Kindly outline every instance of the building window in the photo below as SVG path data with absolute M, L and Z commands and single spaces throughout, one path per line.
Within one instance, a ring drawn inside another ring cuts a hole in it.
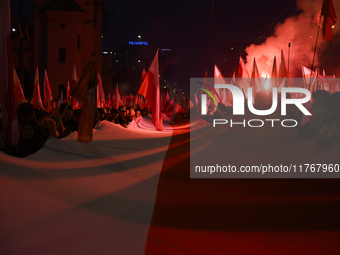
M 59 63 L 65 63 L 66 61 L 66 49 L 64 48 L 59 48 Z
M 77 37 L 77 46 L 78 50 L 81 50 L 81 37 L 79 34 Z

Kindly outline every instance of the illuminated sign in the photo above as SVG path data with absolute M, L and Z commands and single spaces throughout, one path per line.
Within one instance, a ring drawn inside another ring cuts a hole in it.
M 148 42 L 146 41 L 129 41 L 129 45 L 148 45 Z

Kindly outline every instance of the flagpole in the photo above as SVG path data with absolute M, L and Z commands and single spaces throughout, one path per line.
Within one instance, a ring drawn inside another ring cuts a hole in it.
M 287 76 L 289 77 L 289 67 L 290 53 L 290 49 L 291 43 L 289 43 L 288 46 L 288 62 L 287 73 L 288 75 Z
M 317 33 L 316 41 L 314 51 L 312 63 L 311 72 L 311 76 L 312 76 L 314 66 L 314 62 L 316 53 L 317 45 L 319 34 L 321 20 L 321 16 L 320 15 L 319 24 L 317 30 L 318 30 Z M 310 90 L 311 82 L 311 78 L 310 79 L 309 86 L 308 90 Z

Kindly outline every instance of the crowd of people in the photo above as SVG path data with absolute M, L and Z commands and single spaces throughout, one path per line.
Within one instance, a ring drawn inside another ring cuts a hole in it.
M 13 156 L 25 157 L 38 151 L 49 137 L 54 137 L 58 139 L 62 139 L 78 129 L 82 109 L 73 110 L 70 104 L 64 103 L 62 104 L 52 112 L 48 112 L 34 107 L 30 102 L 25 102 L 20 104 L 17 110 L 18 128 L 19 128 L 20 136 L 19 141 L 17 146 L 12 146 L 6 143 L 3 128 L 2 115 L 0 111 L 0 150 Z M 132 106 L 120 106 L 118 109 L 106 107 L 107 108 L 98 108 L 94 115 L 93 124 L 93 128 L 100 121 L 106 120 L 122 126 L 126 127 L 133 121 L 138 122 L 142 116 L 145 116 L 149 114 L 147 108 L 142 109 Z
M 34 108 L 31 103 L 26 102 L 19 105 L 17 112 L 17 116 L 20 134 L 20 138 L 17 147 L 6 144 L 3 129 L 2 116 L 0 111 L 0 150 L 11 155 L 21 157 L 25 157 L 38 151 L 44 144 L 47 139 L 52 136 L 58 139 L 64 138 L 73 132 L 78 130 L 81 113 L 81 109 L 74 110 L 71 106 L 65 103 L 62 104 L 52 112 Z M 286 118 L 298 120 L 299 124 L 297 128 L 299 133 L 300 141 L 305 141 L 313 138 L 317 138 L 317 144 L 324 145 L 340 145 L 340 91 L 330 95 L 326 90 L 317 90 L 312 95 L 312 106 L 313 116 L 305 123 L 302 122 L 303 117 L 302 113 L 295 105 L 288 105 L 287 114 Z M 139 122 L 140 118 L 149 114 L 147 108 L 142 109 L 132 106 L 120 106 L 118 109 L 106 107 L 107 108 L 98 108 L 94 115 L 93 128 L 100 121 L 106 120 L 119 125 L 126 127 L 133 121 Z M 208 106 L 208 115 L 203 117 L 208 123 L 214 119 L 228 118 L 233 112 L 233 108 L 219 103 L 217 108 L 212 104 Z M 261 94 L 256 95 L 254 107 L 259 110 L 269 109 L 272 103 L 270 94 Z M 280 112 L 280 99 L 277 110 L 274 114 Z

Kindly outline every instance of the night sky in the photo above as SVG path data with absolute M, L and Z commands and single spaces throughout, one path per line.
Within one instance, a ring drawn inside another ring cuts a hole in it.
M 188 91 L 190 79 L 192 77 L 203 77 L 205 70 L 208 70 L 209 77 L 213 75 L 213 65 L 217 64 L 225 76 L 231 76 L 234 70 L 230 67 L 237 65 L 237 61 L 228 64 L 221 62 L 221 51 L 225 44 L 229 45 L 234 43 L 248 46 L 255 42 L 255 38 L 262 35 L 274 20 L 284 11 L 281 17 L 267 30 L 266 35 L 270 36 L 277 22 L 282 22 L 285 17 L 297 14 L 295 1 L 291 4 L 292 0 L 274 1 L 270 0 L 262 1 L 247 1 L 243 0 L 233 1 L 214 1 L 214 19 L 212 28 L 213 4 L 212 0 L 196 1 L 160 1 L 156 3 L 150 0 L 138 1 L 129 1 L 118 0 L 114 1 L 105 1 L 105 8 L 116 15 L 107 19 L 103 41 L 103 50 L 109 48 L 116 51 L 117 37 L 120 37 L 120 43 L 128 43 L 134 36 L 141 35 L 143 41 L 147 41 L 150 46 L 137 46 L 139 51 L 144 51 L 148 53 L 140 64 L 147 70 L 157 48 L 165 49 L 171 49 L 171 55 L 172 61 L 163 65 L 164 69 L 172 69 L 166 73 L 171 81 L 178 82 L 179 86 Z M 34 0 L 24 0 L 24 10 L 28 23 L 34 24 Z M 12 15 L 19 18 L 19 0 L 11 0 Z M 246 52 L 242 52 L 243 58 Z

